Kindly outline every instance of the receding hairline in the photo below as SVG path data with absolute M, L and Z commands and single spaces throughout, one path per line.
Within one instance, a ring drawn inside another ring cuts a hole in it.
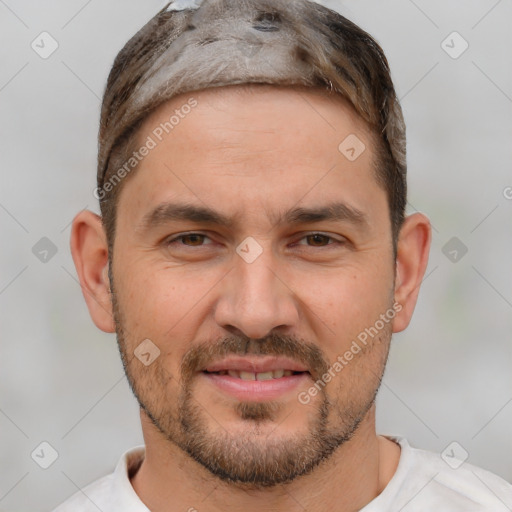
M 270 93 L 277 91 L 284 93 L 302 95 L 313 95 L 327 103 L 338 104 L 350 112 L 357 125 L 357 129 L 362 129 L 367 135 L 377 133 L 360 114 L 348 99 L 341 94 L 321 86 L 289 85 L 262 83 L 241 83 L 210 87 L 181 93 L 166 100 L 153 109 L 147 112 L 136 131 L 135 140 L 139 143 L 139 138 L 150 120 L 160 114 L 163 110 L 175 108 L 187 103 L 188 99 L 201 96 L 208 102 L 209 97 L 214 98 L 215 102 L 221 105 L 229 103 L 235 95 L 239 97 L 245 95 L 253 96 L 259 93 Z
M 367 147 L 371 155 L 371 170 L 377 173 L 376 179 L 381 187 L 385 185 L 379 180 L 378 171 L 380 148 L 381 143 L 379 134 L 357 111 L 348 99 L 336 92 L 328 90 L 321 86 L 287 85 L 280 85 L 261 83 L 245 83 L 199 89 L 195 91 L 181 93 L 163 102 L 146 115 L 134 133 L 131 142 L 127 147 L 129 153 L 138 149 L 144 142 L 154 124 L 159 122 L 158 118 L 164 111 L 175 109 L 181 105 L 186 104 L 188 99 L 202 96 L 208 102 L 209 97 L 213 98 L 217 106 L 227 104 L 233 99 L 233 94 L 239 97 L 247 94 L 251 96 L 260 93 L 270 93 L 277 90 L 283 93 L 312 94 L 328 104 L 344 107 L 354 125 L 354 132 L 364 134 L 371 144 Z M 303 97 L 304 101 L 304 108 L 310 108 L 326 121 L 326 129 L 337 129 Z M 135 174 L 141 164 L 137 164 L 131 175 Z M 331 114 L 330 118 L 331 122 L 335 116 Z M 171 132 L 167 137 L 173 137 Z M 339 144 L 344 138 L 340 137 Z M 127 176 L 127 182 L 131 176 Z

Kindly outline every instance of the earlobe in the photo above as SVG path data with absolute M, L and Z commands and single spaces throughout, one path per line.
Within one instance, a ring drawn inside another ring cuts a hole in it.
M 397 250 L 395 289 L 395 302 L 401 305 L 401 309 L 394 319 L 393 332 L 400 332 L 407 327 L 411 319 L 417 300 L 421 283 L 427 267 L 431 238 L 431 230 L 430 223 L 427 217 L 420 213 L 416 213 L 406 218 L 400 232 Z
M 92 212 L 88 211 L 82 211 L 73 220 L 70 243 L 72 255 L 84 297 L 90 314 L 93 321 L 98 328 L 106 332 L 115 332 L 115 325 L 113 319 L 109 277 L 108 276 L 108 246 L 101 218 Z

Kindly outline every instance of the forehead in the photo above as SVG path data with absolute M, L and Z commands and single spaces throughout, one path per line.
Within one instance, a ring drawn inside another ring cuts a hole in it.
M 199 118 L 204 121 L 203 127 L 196 126 L 195 138 L 207 134 L 208 129 L 214 128 L 216 122 L 224 122 L 223 127 L 228 128 L 227 123 L 237 120 L 251 122 L 247 128 L 265 127 L 283 132 L 300 132 L 311 138 L 314 126 L 318 138 L 324 139 L 327 134 L 339 136 L 348 125 L 355 131 L 370 137 L 371 133 L 366 123 L 345 98 L 338 93 L 331 92 L 322 87 L 290 86 L 280 86 L 254 83 L 217 87 L 181 94 L 166 102 L 154 111 L 146 120 L 139 132 L 143 135 L 149 132 L 161 122 L 169 121 L 173 114 L 181 114 L 179 124 L 185 124 L 183 117 Z M 192 97 L 196 105 L 190 115 L 188 105 Z M 178 126 L 174 124 L 172 132 L 184 131 L 174 129 Z M 196 131 L 201 128 L 205 130 Z
M 190 198 L 197 202 L 234 207 L 238 197 L 237 213 L 242 211 L 241 202 L 249 208 L 257 203 L 270 215 L 273 204 L 288 200 L 296 202 L 307 196 L 316 201 L 327 193 L 331 195 L 331 202 L 346 193 L 350 182 L 358 189 L 364 188 L 365 181 L 372 190 L 378 185 L 373 170 L 373 136 L 365 123 L 343 97 L 322 90 L 303 87 L 283 87 L 255 84 L 207 89 L 180 95 L 162 105 L 146 119 L 139 131 L 138 146 L 151 139 L 155 146 L 140 162 L 127 184 L 138 192 L 130 201 L 132 205 L 144 203 L 155 205 L 175 196 Z M 358 190 L 361 202 L 364 194 Z
M 157 147 L 141 163 L 139 167 L 144 168 L 162 158 L 165 150 L 173 161 L 212 169 L 229 166 L 240 172 L 245 165 L 261 173 L 266 165 L 283 169 L 285 165 L 293 165 L 297 170 L 304 165 L 317 163 L 324 166 L 329 162 L 334 163 L 342 155 L 352 162 L 364 148 L 363 163 L 373 162 L 373 144 L 375 137 L 366 123 L 343 96 L 323 89 L 301 86 L 285 87 L 263 84 L 245 84 L 201 90 L 180 95 L 163 104 L 147 118 L 139 131 L 136 146 L 140 146 L 151 136 Z M 357 164 L 347 166 L 355 169 Z

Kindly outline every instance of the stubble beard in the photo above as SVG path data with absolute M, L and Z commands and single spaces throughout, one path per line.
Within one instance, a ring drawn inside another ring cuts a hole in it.
M 388 356 L 391 328 L 385 330 L 357 356 L 370 358 L 372 351 L 379 350 L 374 370 L 365 376 L 363 389 L 356 383 L 354 393 L 342 393 L 333 401 L 321 386 L 315 405 L 310 403 L 307 433 L 285 436 L 272 434 L 279 426 L 279 417 L 284 404 L 278 401 L 256 402 L 238 402 L 233 408 L 245 427 L 231 433 L 220 427 L 211 414 L 194 396 L 194 384 L 198 376 L 194 371 L 202 361 L 211 360 L 212 355 L 245 354 L 249 353 L 283 355 L 303 362 L 310 371 L 314 382 L 330 367 L 318 347 L 287 336 L 276 334 L 257 342 L 244 337 L 231 337 L 220 340 L 214 346 L 210 343 L 193 347 L 183 356 L 179 379 L 174 376 L 162 365 L 162 356 L 146 368 L 132 353 L 138 343 L 130 339 L 125 328 L 125 319 L 111 284 L 114 318 L 119 349 L 128 381 L 140 406 L 163 436 L 220 480 L 245 490 L 259 490 L 285 484 L 310 473 L 318 466 L 329 459 L 337 449 L 352 438 L 374 404 Z M 262 428 L 275 421 L 275 428 L 265 434 Z M 173 380 L 175 384 L 173 391 L 169 386 Z M 296 407 L 305 407 L 297 401 Z

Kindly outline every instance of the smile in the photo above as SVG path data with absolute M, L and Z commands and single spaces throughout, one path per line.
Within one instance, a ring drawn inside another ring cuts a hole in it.
M 249 355 L 241 356 L 233 355 L 213 362 L 201 370 L 200 375 L 205 378 L 205 382 L 221 393 L 229 395 L 240 401 L 255 401 L 270 400 L 284 397 L 292 391 L 298 392 L 299 387 L 304 387 L 311 378 L 311 374 L 303 364 L 291 358 L 281 356 L 259 355 Z
M 234 370 L 222 370 L 218 372 L 206 372 L 209 373 L 213 373 L 221 376 L 226 375 L 246 381 L 265 381 L 274 379 L 278 379 L 284 377 L 289 377 L 296 374 L 305 372 L 295 372 L 291 370 L 278 369 L 278 370 L 269 371 L 263 372 L 254 372 Z

